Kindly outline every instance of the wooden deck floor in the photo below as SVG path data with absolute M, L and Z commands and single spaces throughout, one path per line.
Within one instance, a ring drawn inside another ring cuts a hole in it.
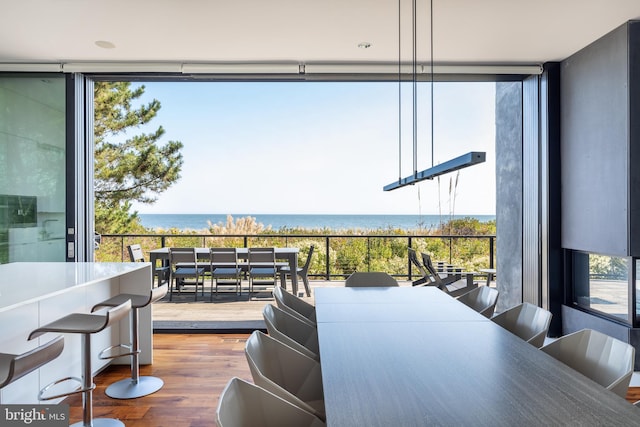
M 154 394 L 137 399 L 119 400 L 108 398 L 104 392 L 107 385 L 113 382 L 129 376 L 129 366 L 113 366 L 108 368 L 94 379 L 97 387 L 94 393 L 94 416 L 119 418 L 129 427 L 208 427 L 215 426 L 215 415 L 219 396 L 229 379 L 235 376 L 251 381 L 251 377 L 244 353 L 246 334 L 154 334 L 154 364 L 141 367 L 141 375 L 152 375 L 162 378 L 165 383 L 164 387 Z M 74 396 L 65 400 L 70 406 L 71 423 L 82 419 L 81 397 Z M 627 400 L 634 402 L 640 399 L 640 387 L 630 388 Z

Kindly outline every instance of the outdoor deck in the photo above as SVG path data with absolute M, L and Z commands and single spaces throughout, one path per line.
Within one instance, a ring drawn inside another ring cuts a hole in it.
M 247 282 L 243 280 L 243 295 L 239 296 L 232 292 L 221 292 L 210 301 L 210 294 L 208 285 L 206 286 L 204 298 L 198 294 L 198 301 L 194 301 L 194 296 L 192 289 L 181 294 L 174 293 L 171 303 L 168 296 L 154 304 L 153 309 L 154 330 L 159 331 L 186 331 L 199 329 L 213 331 L 234 331 L 258 329 L 264 329 L 265 325 L 262 316 L 263 307 L 267 304 L 275 303 L 269 292 L 257 294 L 257 298 L 249 300 Z M 324 281 L 310 280 L 311 296 L 302 298 L 308 302 L 314 304 L 314 289 L 321 287 L 344 287 L 344 281 Z M 400 286 L 411 286 L 409 281 L 399 281 Z M 298 292 L 304 292 L 304 286 L 300 280 Z

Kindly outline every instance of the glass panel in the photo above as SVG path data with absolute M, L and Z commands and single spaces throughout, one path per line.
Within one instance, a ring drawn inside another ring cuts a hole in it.
M 603 255 L 574 252 L 573 259 L 574 281 L 574 302 L 580 306 L 601 312 L 628 322 L 628 291 L 629 263 L 626 257 L 615 257 Z
M 65 79 L 61 76 L 32 76 L 26 77 L 0 76 L 0 263 L 23 261 L 65 261 Z

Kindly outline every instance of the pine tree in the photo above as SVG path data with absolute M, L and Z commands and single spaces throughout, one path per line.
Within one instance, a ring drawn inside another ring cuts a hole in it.
M 166 190 L 179 179 L 183 160 L 180 151 L 184 145 L 178 141 L 169 141 L 162 146 L 158 142 L 165 132 L 161 125 L 152 133 L 140 133 L 130 136 L 128 135 L 137 128 L 147 124 L 154 118 L 161 107 L 160 101 L 154 99 L 147 104 L 134 108 L 132 103 L 144 94 L 145 87 L 142 85 L 132 90 L 130 82 L 96 82 L 94 93 L 95 123 L 95 173 L 94 177 L 95 191 L 95 230 L 101 234 L 130 232 L 139 230 L 140 226 L 136 211 L 131 213 L 131 201 L 153 204 L 159 194 Z

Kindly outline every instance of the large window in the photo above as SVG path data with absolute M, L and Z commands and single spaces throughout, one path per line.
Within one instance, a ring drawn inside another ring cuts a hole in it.
M 22 76 L 17 77 L 11 76 L 0 76 L 0 263 L 23 261 L 64 261 L 65 202 L 65 78 L 59 75 L 51 76 Z
M 596 311 L 628 322 L 629 280 L 631 265 L 628 258 L 602 255 L 575 251 L 573 255 L 573 301 L 580 307 Z

